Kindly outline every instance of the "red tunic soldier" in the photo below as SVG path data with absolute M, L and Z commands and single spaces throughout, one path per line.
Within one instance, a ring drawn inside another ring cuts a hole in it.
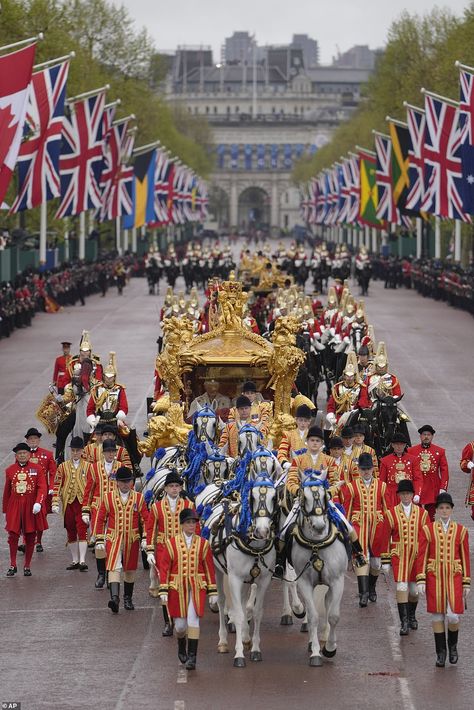
M 427 596 L 427 611 L 432 614 L 432 623 L 437 657 L 436 667 L 444 667 L 447 655 L 445 621 L 447 619 L 448 629 L 447 637 L 450 663 L 455 664 L 458 660 L 457 646 L 459 627 L 459 617 L 464 612 L 470 588 L 470 564 L 468 531 L 464 526 L 453 521 L 451 517 L 454 504 L 449 493 L 439 493 L 436 502 L 436 509 L 439 519 L 425 526 L 420 541 L 420 551 L 417 564 L 417 581 L 419 593 Z
M 129 468 L 122 466 L 117 470 L 114 490 L 106 494 L 101 503 L 97 517 L 96 549 L 103 550 L 105 541 L 106 563 L 111 598 L 107 605 L 113 613 L 118 613 L 120 598 L 120 583 L 122 570 L 124 582 L 124 609 L 129 610 L 135 610 L 132 600 L 135 576 L 138 564 L 139 549 L 146 549 L 146 526 L 148 515 L 148 511 L 143 495 L 139 492 L 132 490 L 133 482 L 133 471 Z
M 63 341 L 62 344 L 63 354 L 57 357 L 55 361 L 52 382 L 56 387 L 59 394 L 63 394 L 65 386 L 71 381 L 69 373 L 69 363 L 71 359 L 70 349 L 71 343 L 67 341 Z
M 178 535 L 180 531 L 179 522 L 179 513 L 186 508 L 194 508 L 194 504 L 188 499 L 180 496 L 183 486 L 182 478 L 174 471 L 170 471 L 165 480 L 165 496 L 159 501 L 153 503 L 149 510 L 149 515 L 147 525 L 147 560 L 150 565 L 151 572 L 150 576 L 151 584 L 149 590 L 150 596 L 159 596 L 156 572 L 156 565 L 164 549 L 167 540 Z M 165 625 L 162 636 L 173 636 L 173 626 L 167 611 L 167 606 L 162 606 Z
M 416 563 L 419 547 L 419 541 L 423 526 L 427 525 L 428 519 L 427 512 L 412 503 L 414 494 L 413 482 L 408 479 L 403 479 L 398 483 L 397 492 L 401 502 L 386 513 L 384 528 L 384 548 L 386 552 L 382 557 L 384 572 L 388 572 L 391 563 L 396 584 L 396 596 L 401 625 L 400 632 L 402 636 L 408 635 L 410 629 L 415 630 L 419 627 L 415 614 L 418 601 L 418 593 L 416 583 Z
M 25 438 L 31 452 L 30 463 L 39 465 L 43 468 L 45 475 L 47 487 L 47 495 L 43 505 L 45 514 L 51 513 L 51 503 L 56 472 L 56 464 L 53 452 L 49 450 L 40 447 L 39 445 L 42 434 L 35 428 L 30 428 L 26 433 Z M 38 529 L 36 540 L 36 552 L 43 552 L 42 540 L 43 530 Z
M 199 517 L 194 510 L 188 508 L 181 511 L 179 517 L 182 528 L 181 533 L 167 541 L 159 560 L 160 588 L 160 597 L 163 604 L 168 606 L 170 616 L 174 619 L 178 642 L 178 657 L 188 670 L 195 670 L 199 636 L 199 619 L 203 616 L 206 592 L 209 596 L 209 603 L 213 606 L 217 604 L 217 590 L 212 552 L 208 542 L 196 534 L 196 527 Z M 186 649 L 186 633 L 188 638 L 188 643 Z
M 99 382 L 91 388 L 91 395 L 86 410 L 88 423 L 93 427 L 101 420 L 104 421 L 119 420 L 124 421 L 128 412 L 128 403 L 124 386 L 116 382 L 117 371 L 116 366 L 115 353 L 111 352 L 109 356 L 109 362 L 104 371 L 103 382 Z
M 474 441 L 471 441 L 462 449 L 460 465 L 461 470 L 469 476 L 469 482 L 466 497 L 466 505 L 470 506 L 471 510 L 471 517 L 474 521 Z
M 418 431 L 420 435 L 421 443 L 408 449 L 407 453 L 416 459 L 420 472 L 423 477 L 423 485 L 420 500 L 420 504 L 424 506 L 428 513 L 430 520 L 433 521 L 435 514 L 435 502 L 439 493 L 447 491 L 449 480 L 449 472 L 445 449 L 432 443 L 432 441 L 435 431 L 431 425 L 427 424 L 422 426 Z
M 17 571 L 16 558 L 20 534 L 23 534 L 25 541 L 25 555 L 24 576 L 31 576 L 30 567 L 34 546 L 37 531 L 47 529 L 48 525 L 44 511 L 44 503 L 47 493 L 47 488 L 44 470 L 40 465 L 30 463 L 30 450 L 28 444 L 21 442 L 13 450 L 16 455 L 16 462 L 7 468 L 3 496 L 3 511 L 6 517 L 5 529 L 8 533 L 8 540 L 10 551 L 10 566 L 7 572 L 8 577 L 14 576 Z
M 405 436 L 400 433 L 395 433 L 392 438 L 392 442 L 393 453 L 382 458 L 380 462 L 380 470 L 379 474 L 380 480 L 387 484 L 387 501 L 388 507 L 394 507 L 398 504 L 397 491 L 397 487 L 400 480 L 405 479 L 409 479 L 413 481 L 415 493 L 413 500 L 414 504 L 419 504 L 423 485 L 423 478 L 421 474 L 417 460 L 405 451 L 407 444 Z
M 88 569 L 85 559 L 87 548 L 87 527 L 82 518 L 82 505 L 89 464 L 81 457 L 84 449 L 84 440 L 80 437 L 72 437 L 71 442 L 71 458 L 59 465 L 56 475 L 52 503 L 52 512 L 59 513 L 59 502 L 61 501 L 65 528 L 67 532 L 67 539 L 72 557 L 72 563 L 65 569 L 85 571 Z

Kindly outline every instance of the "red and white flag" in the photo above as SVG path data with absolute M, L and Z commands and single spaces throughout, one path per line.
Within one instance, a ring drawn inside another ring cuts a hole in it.
M 0 204 L 4 199 L 16 164 L 22 136 L 28 102 L 29 86 L 31 81 L 35 55 L 36 43 L 15 52 L 0 57 Z

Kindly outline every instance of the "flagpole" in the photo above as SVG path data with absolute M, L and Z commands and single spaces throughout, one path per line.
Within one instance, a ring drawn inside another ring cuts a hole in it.
M 474 67 L 471 67 L 467 65 L 462 64 L 459 60 L 455 61 L 455 67 L 461 70 L 463 70 L 469 72 L 474 73 Z
M 69 261 L 69 230 L 67 227 L 64 234 L 64 261 Z M 67 221 L 66 219 L 66 223 L 67 225 Z
M 33 66 L 33 72 L 37 72 L 51 66 L 62 63 L 63 62 L 72 59 L 76 57 L 75 51 L 71 51 L 69 54 L 37 64 Z
M 425 89 L 426 88 L 421 88 L 420 91 L 424 96 L 428 96 L 446 103 L 456 108 L 460 107 L 459 106 L 459 102 L 447 97 L 442 96 L 438 94 Z
M 159 140 L 153 142 L 137 148 L 133 150 L 132 154 L 135 156 L 139 155 L 139 154 L 147 152 L 147 151 L 159 146 L 161 144 Z
M 126 228 L 123 232 L 123 251 L 126 253 L 128 251 L 129 247 L 129 230 L 127 229 Z
M 416 255 L 417 259 L 420 259 L 422 255 L 422 220 L 419 216 L 416 219 Z
M 89 98 L 104 92 L 110 89 L 110 85 L 107 84 L 97 89 L 91 90 L 67 99 L 66 101 L 69 105 L 83 99 Z
M 457 263 L 461 261 L 461 220 L 455 220 L 455 232 L 454 255 L 454 259 Z
M 39 259 L 40 265 L 44 265 L 46 262 L 47 233 L 47 204 L 46 200 L 42 200 L 40 208 L 40 228 L 39 251 Z
M 393 123 L 393 124 L 402 128 L 406 128 L 409 127 L 407 123 L 397 119 L 393 118 L 388 115 L 385 118 L 386 122 L 388 122 Z
M 138 228 L 134 227 L 132 229 L 132 253 L 135 254 L 137 253 L 137 229 Z
M 115 221 L 116 241 L 116 250 L 119 255 L 123 254 L 122 253 L 121 244 L 121 220 L 120 216 L 117 216 Z
M 85 260 L 85 213 L 84 211 L 79 214 L 79 237 L 78 256 L 79 260 Z
M 437 215 L 435 218 L 435 258 L 440 260 L 441 256 L 441 232 L 440 228 L 441 222 L 440 218 Z
M 0 47 L 0 52 L 2 51 L 20 47 L 34 42 L 43 40 L 45 35 L 41 32 L 36 36 L 7 45 Z

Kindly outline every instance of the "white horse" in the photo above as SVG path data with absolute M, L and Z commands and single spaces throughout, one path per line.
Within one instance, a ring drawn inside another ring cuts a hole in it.
M 260 648 L 260 627 L 263 614 L 264 597 L 270 583 L 275 561 L 274 532 L 274 519 L 277 506 L 276 491 L 274 483 L 269 477 L 247 480 L 241 492 L 241 498 L 239 514 L 233 516 L 230 531 L 227 524 L 221 522 L 219 530 L 211 535 L 211 545 L 214 551 L 219 602 L 219 638 L 218 651 L 224 653 L 228 651 L 228 629 L 226 623 L 224 581 L 227 575 L 236 632 L 234 667 L 245 667 L 244 646 L 250 649 L 250 661 L 262 661 L 262 654 Z M 247 614 L 247 601 L 250 584 L 254 585 L 255 600 L 253 606 L 253 631 L 251 639 Z
M 336 628 L 340 615 L 340 608 L 344 587 L 344 577 L 347 566 L 347 554 L 345 546 L 333 521 L 332 510 L 328 503 L 327 483 L 324 476 L 310 477 L 303 482 L 300 494 L 300 508 L 292 538 L 291 558 L 297 577 L 298 589 L 303 599 L 307 613 L 309 632 L 310 666 L 321 666 L 323 662 L 320 654 L 330 659 L 337 653 Z M 326 594 L 324 611 L 326 618 L 320 619 L 314 601 L 315 588 L 320 585 L 326 585 L 328 589 Z M 321 650 L 318 638 L 318 628 L 329 626 L 329 631 L 326 641 Z

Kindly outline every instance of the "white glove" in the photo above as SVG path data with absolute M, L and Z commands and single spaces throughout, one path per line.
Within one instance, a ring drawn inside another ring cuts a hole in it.
M 89 525 L 90 521 L 90 517 L 89 514 L 85 513 L 83 513 L 82 516 L 82 522 L 83 520 L 84 524 Z
M 382 570 L 385 575 L 388 575 L 390 571 L 391 565 L 387 563 L 386 564 L 382 564 Z
M 332 424 L 335 424 L 336 422 L 336 417 L 335 413 L 331 412 L 330 412 L 328 413 L 327 414 L 327 421 Z
M 54 489 L 50 489 L 49 491 L 48 489 L 48 495 L 53 495 L 54 491 Z
M 95 548 L 97 551 L 101 551 L 105 549 L 105 544 L 102 542 L 98 542 L 95 544 Z
M 41 504 L 39 503 L 35 503 L 33 506 L 32 511 L 34 515 L 37 515 L 41 510 Z
M 282 468 L 286 473 L 291 467 L 291 466 L 290 462 L 287 461 L 282 464 Z
M 446 489 L 440 488 L 439 492 L 442 493 L 446 493 Z
M 57 514 L 58 512 L 59 514 L 59 506 L 55 505 L 56 506 L 52 506 L 52 512 Z
M 87 416 L 86 420 L 87 422 L 90 426 L 93 429 L 96 425 L 98 423 L 99 417 L 96 417 L 96 415 L 92 414 L 88 416 Z
M 147 554 L 147 560 L 148 564 L 152 565 L 156 565 L 156 561 L 155 556 L 153 552 L 151 552 Z
M 418 504 L 419 504 L 420 500 L 420 496 L 418 495 L 414 495 L 413 499 L 413 503 Z
M 464 587 L 463 590 L 463 596 L 465 601 L 466 601 L 468 596 L 469 596 L 470 592 L 470 587 Z
M 119 410 L 116 415 L 116 419 L 121 421 L 125 421 L 126 417 L 126 415 L 124 411 L 123 410 Z
M 168 595 L 167 593 L 163 593 L 159 595 L 162 605 L 166 605 L 168 602 Z
M 473 461 L 469 461 L 467 464 L 467 466 L 471 471 L 474 467 L 474 463 Z
M 218 604 L 218 596 L 217 594 L 213 594 L 209 596 L 209 605 L 212 607 L 216 607 Z
M 421 583 L 417 583 L 417 587 L 418 593 L 422 596 L 424 596 L 426 592 L 426 585 L 427 584 L 419 582 Z
M 147 544 L 146 538 L 145 538 L 141 540 L 141 550 L 146 552 Z

